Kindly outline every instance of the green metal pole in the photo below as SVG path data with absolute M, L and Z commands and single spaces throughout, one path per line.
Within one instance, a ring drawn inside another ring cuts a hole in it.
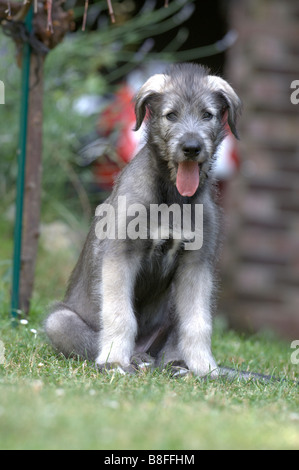
M 15 223 L 14 236 L 13 272 L 12 285 L 11 312 L 13 319 L 17 317 L 19 306 L 19 291 L 20 279 L 21 259 L 22 237 L 22 229 L 23 207 L 25 176 L 26 155 L 27 133 L 28 109 L 29 85 L 31 46 L 26 42 L 23 47 L 22 70 L 21 100 L 20 121 L 20 128 L 18 152 L 18 168 Z M 25 20 L 25 24 L 28 31 L 32 30 L 33 7 L 31 6 L 28 12 Z

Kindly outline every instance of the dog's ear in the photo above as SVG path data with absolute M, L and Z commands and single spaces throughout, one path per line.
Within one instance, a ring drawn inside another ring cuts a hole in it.
M 241 101 L 233 89 L 225 80 L 220 77 L 216 76 L 208 76 L 209 84 L 210 88 L 214 91 L 218 93 L 221 97 L 224 104 L 224 111 L 228 111 L 228 117 L 227 121 L 230 128 L 234 136 L 239 140 L 238 130 L 237 132 L 236 125 L 237 119 L 240 113 L 241 113 L 242 105 Z
M 137 94 L 135 98 L 135 105 L 136 125 L 134 129 L 135 131 L 139 129 L 145 117 L 147 109 L 150 107 L 150 102 L 156 97 L 164 90 L 167 76 L 163 74 L 157 74 L 150 77 L 141 88 Z

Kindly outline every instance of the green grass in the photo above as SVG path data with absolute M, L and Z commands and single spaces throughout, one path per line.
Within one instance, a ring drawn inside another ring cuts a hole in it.
M 0 223 L 2 237 L 0 249 L 0 338 L 5 344 L 5 363 L 0 366 L 0 449 L 165 449 L 176 450 L 199 449 L 299 449 L 299 405 L 297 380 L 299 365 L 292 364 L 290 343 L 281 341 L 269 333 L 247 336 L 228 330 L 218 317 L 215 322 L 213 341 L 213 351 L 216 359 L 220 364 L 267 374 L 274 374 L 287 380 L 281 382 L 265 383 L 236 381 L 229 383 L 222 380 L 204 382 L 195 377 L 171 378 L 168 372 L 149 371 L 136 376 L 102 375 L 89 363 L 73 359 L 67 360 L 54 352 L 47 342 L 42 330 L 42 323 L 47 303 L 62 296 L 67 279 L 73 266 L 76 255 L 73 251 L 48 252 L 41 246 L 39 251 L 35 291 L 28 325 L 19 324 L 17 328 L 11 326 L 9 314 L 9 304 L 11 241 L 11 226 Z
M 298 387 L 294 383 L 298 366 L 291 365 L 289 345 L 266 335 L 259 335 L 246 338 L 232 331 L 226 331 L 217 321 L 213 342 L 216 359 L 226 365 L 239 364 L 259 372 L 272 373 L 288 379 L 280 383 L 235 382 L 229 383 L 222 380 L 203 382 L 195 377 L 171 378 L 168 372 L 148 371 L 136 376 L 104 375 L 95 370 L 92 364 L 74 359 L 68 360 L 54 353 L 44 337 L 39 324 L 40 311 L 34 311 L 28 324 L 12 328 L 9 321 L 3 317 L 0 322 L 2 340 L 5 344 L 5 363 L 0 366 L 0 449 L 129 449 L 299 449 Z M 32 328 L 38 330 L 36 334 L 31 332 Z

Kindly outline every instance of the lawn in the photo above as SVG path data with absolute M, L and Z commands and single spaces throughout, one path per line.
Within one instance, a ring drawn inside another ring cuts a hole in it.
M 216 324 L 214 339 L 214 350 L 216 358 L 225 365 L 238 364 L 260 372 L 272 373 L 275 368 L 275 374 L 288 379 L 279 383 L 265 383 L 235 381 L 228 383 L 223 380 L 203 382 L 195 377 L 171 378 L 168 372 L 149 371 L 137 376 L 103 375 L 85 361 L 69 360 L 55 354 L 45 340 L 37 318 L 15 328 L 11 327 L 7 319 L 1 318 L 1 338 L 5 345 L 5 363 L 0 366 L 0 449 L 173 449 L 299 449 L 299 435 L 298 388 L 293 381 L 297 372 L 296 367 L 290 363 L 290 349 L 288 345 L 266 336 L 243 337 Z
M 223 380 L 205 382 L 195 377 L 173 378 L 165 371 L 148 371 L 135 376 L 105 375 L 100 373 L 89 363 L 75 359 L 67 360 L 53 352 L 42 331 L 42 322 L 47 302 L 62 295 L 65 282 L 74 261 L 74 252 L 50 253 L 41 248 L 37 268 L 36 290 L 28 323 L 19 318 L 17 327 L 12 327 L 9 316 L 9 298 L 8 254 L 11 247 L 10 229 L 5 226 L 2 231 L 4 236 L 0 251 L 2 262 L 0 266 L 0 338 L 5 346 L 5 362 L 0 367 L 0 449 L 148 449 L 163 450 L 214 449 L 299 449 L 299 412 L 298 387 L 295 383 L 299 366 L 291 363 L 292 350 L 289 343 L 280 341 L 269 333 L 247 336 L 227 329 L 223 321 L 216 317 L 213 340 L 214 355 L 219 363 L 268 374 L 274 374 L 286 380 L 271 383 L 235 381 L 229 383 Z

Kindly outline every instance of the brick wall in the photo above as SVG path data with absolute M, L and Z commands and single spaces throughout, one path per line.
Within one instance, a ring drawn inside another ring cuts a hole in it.
M 242 170 L 229 187 L 226 203 L 226 225 L 227 237 L 222 265 L 223 280 L 220 307 L 227 315 L 232 326 L 254 330 L 262 328 L 272 328 L 284 337 L 299 339 L 299 106 L 291 103 L 291 82 L 299 79 L 299 0 L 244 0 L 230 2 L 229 25 L 239 33 L 238 41 L 230 51 L 227 58 L 226 77 L 242 98 L 244 105 L 243 115 L 240 124 L 241 141 L 239 147 L 242 159 Z

